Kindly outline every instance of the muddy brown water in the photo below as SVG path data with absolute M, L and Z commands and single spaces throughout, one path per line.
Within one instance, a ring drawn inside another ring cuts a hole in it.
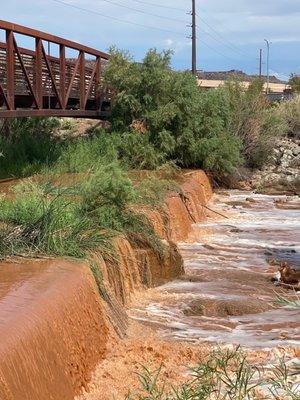
M 61 260 L 16 261 L 12 263 L 6 262 L 0 265 L 0 400 L 40 400 L 44 399 L 67 400 L 74 398 L 89 382 L 91 375 L 91 367 L 95 367 L 105 352 L 106 347 L 107 331 L 99 298 L 93 280 L 87 267 L 78 263 Z
M 290 296 L 291 292 L 275 286 L 271 279 L 278 267 L 269 265 L 282 260 L 289 262 L 295 268 L 300 269 L 300 198 L 288 198 L 284 196 L 270 196 L 244 192 L 233 191 L 217 195 L 213 208 L 217 211 L 229 215 L 229 219 L 219 219 L 198 225 L 199 237 L 196 242 L 179 244 L 185 265 L 185 276 L 152 291 L 150 295 L 129 311 L 132 318 L 156 329 L 162 338 L 195 343 L 207 342 L 242 345 L 248 348 L 271 348 L 277 346 L 300 346 L 300 309 L 282 308 L 275 302 L 277 294 Z

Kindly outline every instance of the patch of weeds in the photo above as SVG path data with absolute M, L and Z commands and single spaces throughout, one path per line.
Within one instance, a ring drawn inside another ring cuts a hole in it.
M 133 244 L 146 245 L 162 256 L 164 251 L 164 245 L 155 233 L 147 217 L 134 210 L 132 206 L 136 198 L 136 193 L 132 182 L 125 171 L 115 162 L 101 166 L 93 173 L 87 174 L 75 186 L 57 187 L 50 183 L 38 184 L 29 180 L 15 187 L 14 197 L 10 199 L 6 197 L 0 198 L 0 222 L 2 229 L 0 236 L 0 253 L 2 258 L 9 255 L 27 255 L 42 254 L 78 257 L 85 257 L 89 250 L 97 248 L 101 250 L 103 256 L 112 259 L 116 256 L 112 239 L 119 234 L 125 234 Z
M 124 224 L 124 228 L 126 235 L 131 243 L 136 247 L 149 247 L 162 259 L 164 258 L 165 254 L 166 247 L 164 243 L 156 233 L 151 223 L 148 218 L 145 214 L 134 211 L 128 211 L 125 216 Z
M 269 390 L 273 396 L 274 399 L 279 399 L 281 398 L 293 400 L 300 400 L 300 382 L 294 383 L 291 379 L 291 375 L 288 369 L 284 359 L 280 359 L 279 365 L 274 367 L 273 373 L 274 377 L 270 379 L 271 386 Z
M 43 167 L 53 165 L 59 156 L 61 149 L 61 143 L 59 138 L 55 137 L 55 135 L 60 126 L 59 120 L 55 118 L 17 118 L 4 121 L 1 129 L 0 142 L 0 178 L 13 177 L 21 177 L 28 176 L 41 171 Z
M 264 370 L 251 365 L 249 363 L 244 352 L 238 347 L 234 349 L 223 351 L 219 350 L 213 351 L 205 362 L 199 362 L 191 371 L 190 377 L 186 381 L 179 385 L 175 386 L 169 383 L 163 376 L 163 368 L 161 367 L 154 371 L 142 366 L 142 370 L 138 375 L 140 386 L 140 390 L 135 393 L 129 393 L 126 400 L 232 400 L 279 399 L 299 400 L 299 385 L 292 384 L 288 370 L 284 360 L 280 360 L 279 365 L 273 369 L 273 378 L 264 378 Z
M 63 131 L 67 131 L 68 133 L 72 132 L 71 133 L 75 132 L 76 128 L 76 120 L 71 118 L 61 118 L 60 121 L 60 130 Z
M 247 361 L 246 356 L 239 348 L 223 351 L 218 350 L 213 352 L 206 363 L 200 363 L 197 367 L 193 369 L 194 381 L 196 384 L 205 385 L 206 389 L 210 388 L 216 397 L 237 400 L 250 399 L 254 393 L 254 389 L 259 385 L 257 383 L 253 383 L 255 374 L 259 371 L 255 368 L 251 367 Z M 227 397 L 224 397 L 225 393 Z
M 300 309 L 300 298 L 299 294 L 295 291 L 294 292 L 294 298 L 288 298 L 285 296 L 281 295 L 277 295 L 277 298 L 276 303 L 289 308 Z

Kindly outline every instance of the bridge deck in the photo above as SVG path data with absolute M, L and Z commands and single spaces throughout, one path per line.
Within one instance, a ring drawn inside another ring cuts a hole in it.
M 110 94 L 102 90 L 102 84 L 101 69 L 103 65 L 109 58 L 108 54 L 52 35 L 0 20 L 0 31 L 4 31 L 6 42 L 0 42 L 0 118 L 28 116 L 62 116 L 85 117 L 99 117 L 107 114 L 106 107 L 110 100 Z M 35 49 L 31 50 L 19 47 L 16 39 L 20 34 L 34 39 Z M 65 52 L 70 49 L 77 54 L 76 58 L 68 59 Z M 58 56 L 53 56 L 49 50 L 53 43 L 58 49 Z

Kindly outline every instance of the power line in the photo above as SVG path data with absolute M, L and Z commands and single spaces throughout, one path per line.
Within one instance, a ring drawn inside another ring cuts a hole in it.
M 218 50 L 217 50 L 213 47 L 207 44 L 206 42 L 202 41 L 201 40 L 201 44 L 204 44 L 205 46 L 213 51 L 218 54 L 232 62 L 232 61 L 236 61 L 234 62 L 238 61 L 233 58 L 229 57 L 223 53 Z
M 66 3 L 65 1 L 61 0 L 50 0 L 52 1 L 65 6 L 82 11 L 92 14 L 101 16 L 101 17 L 113 20 L 119 22 L 132 25 L 134 26 L 138 26 L 143 28 L 155 30 L 174 34 L 179 36 L 184 37 L 184 33 L 167 29 L 161 28 L 156 27 L 126 20 L 122 19 L 109 15 L 104 14 L 99 12 L 95 10 L 88 9 L 74 4 Z M 201 41 L 205 46 L 221 56 L 226 58 L 230 60 L 234 60 L 214 48 L 203 41 Z M 108 0 L 104 0 L 107 1 L 108 3 Z
M 177 22 L 186 23 L 188 22 L 186 21 L 175 18 L 163 16 L 158 14 L 150 13 L 149 12 L 134 8 L 114 1 L 108 0 L 100 0 L 102 1 L 116 6 L 130 10 L 136 12 L 146 15 L 159 18 Z
M 192 72 L 195 76 L 197 73 L 197 25 L 196 20 L 197 16 L 196 11 L 196 0 L 192 0 L 192 13 L 191 11 L 192 21 L 191 27 L 192 29 L 192 33 L 191 37 L 192 41 Z M 202 40 L 201 43 L 203 43 L 206 47 L 210 49 L 216 53 L 230 60 L 231 62 L 231 58 L 220 52 L 213 47 L 209 45 Z M 204 33 L 209 34 L 214 40 L 214 37 L 207 32 Z
M 210 24 L 202 17 L 201 19 L 200 15 L 198 18 L 207 26 L 213 31 L 214 31 L 216 35 L 221 38 L 223 42 L 228 44 L 227 47 L 229 46 L 239 52 L 240 54 L 245 56 L 248 57 L 249 55 L 247 54 L 237 46 L 233 43 L 230 41 L 225 39 L 223 35 Z M 201 12 L 204 12 L 207 16 L 215 21 L 215 24 L 213 25 L 218 25 L 219 23 L 219 22 L 212 14 L 208 12 L 203 8 L 202 7 Z
M 215 37 L 209 32 L 201 28 L 198 28 L 198 30 L 199 30 L 203 33 L 207 35 L 212 39 L 218 43 L 223 44 L 221 45 L 226 45 L 226 43 L 225 43 L 221 40 Z M 233 49 L 229 48 L 229 46 L 227 46 L 231 51 L 235 51 L 237 54 L 238 52 Z M 248 57 L 248 55 L 245 54 L 243 55 Z M 241 53 L 238 54 L 242 55 Z
M 174 34 L 183 37 L 184 34 L 182 32 L 174 31 L 168 29 L 160 28 L 143 24 L 138 23 L 122 19 L 101 13 L 97 11 L 81 7 L 73 4 L 67 3 L 62 0 L 50 0 L 65 6 L 66 6 L 82 11 L 92 14 L 97 15 L 119 22 L 128 24 L 145 28 Z
M 223 42 L 226 46 L 232 50 L 240 53 L 242 55 L 247 56 L 249 56 L 240 49 L 229 41 L 225 39 L 224 38 L 219 32 L 208 23 L 207 23 L 205 19 L 199 16 L 197 17 L 209 28 L 219 37 L 222 39 L 220 40 L 219 38 L 218 40 Z M 216 38 L 215 40 L 217 40 Z
M 148 2 L 140 0 L 131 0 L 131 1 L 142 4 L 147 5 L 148 5 L 161 8 L 173 10 L 186 12 L 188 10 L 181 8 L 174 7 L 170 6 L 167 6 L 155 3 Z
M 242 55 L 248 57 L 249 55 L 247 54 L 234 44 L 228 40 L 226 40 L 220 32 L 219 32 L 207 22 L 204 18 L 197 15 L 197 18 L 202 21 L 205 25 L 215 33 L 220 39 L 218 39 L 221 44 L 221 40 L 229 49 L 230 47 L 232 51 L 233 50 L 240 53 Z M 204 12 L 205 12 L 206 15 L 211 16 L 210 13 L 209 13 L 203 9 L 200 10 Z M 204 33 L 208 34 L 210 36 L 215 40 L 218 40 L 214 38 L 213 37 L 210 33 L 204 31 Z M 139 1 L 137 0 L 132 0 L 135 1 Z M 185 1 L 189 1 L 191 0 L 187 0 Z

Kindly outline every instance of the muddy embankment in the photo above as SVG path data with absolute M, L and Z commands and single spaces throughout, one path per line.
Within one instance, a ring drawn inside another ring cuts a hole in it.
M 126 238 L 119 238 L 116 243 L 119 255 L 119 262 L 110 264 L 103 259 L 100 254 L 93 253 L 93 261 L 101 271 L 103 286 L 100 295 L 89 265 L 72 261 L 56 260 L 11 261 L 0 264 L 0 400 L 70 400 L 86 388 L 94 369 L 101 359 L 105 358 L 107 345 L 126 333 L 127 319 L 125 308 L 138 292 L 146 288 L 159 285 L 175 278 L 183 273 L 183 262 L 175 243 L 186 240 L 191 233 L 193 224 L 205 219 L 207 211 L 204 207 L 213 194 L 206 175 L 201 171 L 185 173 L 182 177 L 181 194 L 169 194 L 166 200 L 166 210 L 162 213 L 151 211 L 150 216 L 156 231 L 165 240 L 168 250 L 162 259 L 152 249 L 133 246 Z

